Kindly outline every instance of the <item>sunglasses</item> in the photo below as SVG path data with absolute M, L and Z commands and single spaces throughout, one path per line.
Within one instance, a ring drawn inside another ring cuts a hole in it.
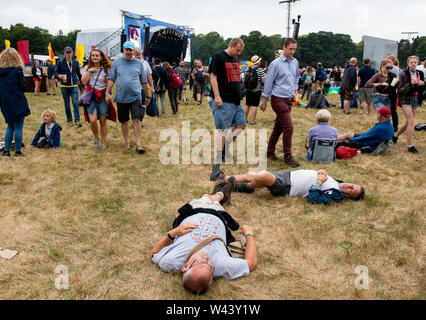
M 201 258 L 197 258 L 193 260 L 190 265 L 189 265 L 187 270 L 188 270 L 192 267 L 194 263 L 203 264 L 205 264 L 209 266 L 213 271 L 213 265 L 209 263 L 205 260 Z
M 393 67 L 391 66 L 387 66 L 386 69 L 389 70 L 393 69 Z

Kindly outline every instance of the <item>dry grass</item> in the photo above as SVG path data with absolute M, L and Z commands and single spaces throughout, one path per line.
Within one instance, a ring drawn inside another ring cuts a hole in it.
M 41 122 L 40 113 L 48 107 L 57 111 L 62 128 L 63 147 L 59 150 L 35 150 L 29 147 L 24 148 L 27 157 L 18 159 L 0 159 L 0 247 L 18 250 L 20 254 L 12 260 L 0 260 L 0 299 L 199 299 L 183 292 L 180 275 L 166 275 L 147 258 L 155 242 L 169 230 L 178 208 L 188 201 L 210 191 L 213 186 L 208 180 L 211 167 L 207 165 L 162 166 L 157 155 L 163 143 L 159 143 L 159 133 L 166 128 L 180 129 L 182 120 L 192 120 L 191 128 L 213 128 L 213 120 L 208 104 L 183 106 L 177 117 L 169 116 L 165 119 L 148 117 L 144 119 L 143 139 L 147 152 L 144 156 L 124 150 L 120 128 L 109 121 L 108 146 L 106 153 L 93 149 L 91 133 L 87 123 L 80 129 L 66 127 L 62 97 L 38 97 L 28 94 L 32 114 L 25 120 L 24 141 L 28 147 Z M 295 130 L 293 141 L 295 158 L 301 162 L 301 168 L 325 168 L 331 176 L 364 185 L 367 193 L 366 200 L 360 203 L 347 201 L 326 206 L 312 206 L 304 199 L 274 198 L 264 189 L 252 195 L 235 194 L 228 210 L 239 222 L 254 226 L 259 259 L 258 269 L 251 276 L 232 281 L 216 280 L 207 294 L 200 299 L 426 299 L 424 256 L 425 252 L 424 218 L 426 179 L 425 159 L 426 141 L 424 132 L 415 132 L 415 143 L 420 155 L 407 154 L 405 136 L 383 156 L 360 155 L 352 159 L 323 166 L 305 161 L 304 143 L 308 129 L 314 125 L 315 111 L 298 108 L 293 111 Z M 375 117 L 366 119 L 356 110 L 349 116 L 344 116 L 338 108 L 331 108 L 333 125 L 343 132 L 348 130 L 363 131 L 374 125 Z M 70 273 L 70 289 L 62 291 L 55 289 L 55 267 L 66 264 Z M 365 265 L 369 268 L 370 286 L 369 290 L 357 290 L 354 286 L 356 265 Z M 268 136 L 275 116 L 269 105 L 267 112 L 258 114 L 258 128 L 268 128 Z M 247 171 L 248 165 L 225 165 L 224 172 L 235 174 Z M 277 171 L 287 169 L 279 162 L 270 162 L 267 169 Z M 426 121 L 425 107 L 418 109 L 417 123 Z M 354 245 L 348 251 L 341 246 L 344 240 Z M 2 120 L 0 128 L 2 138 L 6 127 Z M 337 104 L 336 96 L 330 99 Z M 277 150 L 282 150 L 281 141 Z

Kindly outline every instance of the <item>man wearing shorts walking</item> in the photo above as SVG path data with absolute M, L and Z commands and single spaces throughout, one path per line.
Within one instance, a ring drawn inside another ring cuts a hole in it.
M 218 132 L 216 143 L 217 152 L 210 179 L 211 181 L 215 181 L 220 173 L 220 165 L 225 157 L 225 145 L 227 150 L 229 145 L 238 134 L 244 130 L 246 126 L 245 115 L 243 108 L 240 103 L 241 99 L 241 89 L 240 70 L 238 56 L 242 53 L 244 46 L 244 42 L 239 38 L 235 38 L 230 41 L 228 48 L 213 55 L 209 68 L 209 72 L 211 75 L 211 83 L 212 89 L 210 95 L 211 99 L 210 104 L 213 114 L 216 128 Z
M 142 154 L 146 152 L 142 147 L 141 142 L 141 121 L 144 115 L 145 109 L 142 104 L 142 97 L 141 95 L 142 87 L 145 94 L 145 106 L 148 106 L 151 98 L 148 92 L 147 75 L 143 66 L 142 62 L 134 57 L 134 51 L 135 47 L 133 43 L 128 41 L 124 43 L 123 47 L 124 51 L 124 57 L 121 57 L 115 61 L 108 76 L 108 81 L 106 93 L 106 101 L 110 102 L 112 97 L 111 92 L 113 85 L 117 81 L 115 101 L 117 103 L 118 119 L 121 124 L 124 141 L 126 149 L 130 149 L 129 132 L 129 128 L 128 124 L 129 118 L 129 112 L 131 113 L 136 140 L 136 152 Z

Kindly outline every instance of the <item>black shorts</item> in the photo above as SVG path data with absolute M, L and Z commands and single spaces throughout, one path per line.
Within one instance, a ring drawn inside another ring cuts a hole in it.
M 267 187 L 273 196 L 284 196 L 289 195 L 291 187 L 290 172 L 270 172 L 275 176 L 275 180 L 274 184 L 269 187 Z
M 142 121 L 143 118 L 145 113 L 145 109 L 142 105 L 141 101 L 139 100 L 136 101 L 132 103 L 117 103 L 117 109 L 118 119 L 120 123 L 124 123 L 129 121 L 129 111 L 131 114 L 132 120 L 133 120 L 137 119 Z
M 246 100 L 246 104 L 247 106 L 251 106 L 258 107 L 260 103 L 261 94 L 262 94 L 261 90 L 255 92 L 248 90 L 247 91 Z

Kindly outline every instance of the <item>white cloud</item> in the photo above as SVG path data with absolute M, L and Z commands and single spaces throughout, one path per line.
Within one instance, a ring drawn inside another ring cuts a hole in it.
M 177 1 L 173 0 L 146 0 L 126 5 L 117 1 L 110 0 L 96 2 L 84 0 L 64 1 L 55 2 L 44 0 L 39 0 L 36 7 L 32 1 L 24 0 L 18 5 L 3 4 L 0 14 L 0 25 L 4 27 L 20 22 L 32 27 L 37 26 L 47 29 L 52 33 L 56 33 L 60 27 L 65 32 L 76 29 L 105 28 L 115 28 L 121 25 L 120 9 L 142 14 L 150 15 L 155 19 L 161 20 L 181 25 L 188 25 L 194 28 L 194 33 L 206 33 L 215 30 L 226 38 L 246 34 L 254 30 L 258 30 L 267 35 L 278 34 L 284 35 L 286 31 L 286 5 L 278 5 L 279 0 L 260 1 L 256 0 L 216 0 L 212 1 L 198 0 Z M 310 32 L 327 31 L 350 34 L 353 40 L 359 42 L 364 34 L 396 40 L 403 38 L 400 31 L 417 31 L 425 36 L 424 22 L 424 12 L 426 12 L 426 1 L 420 0 L 412 0 L 408 6 L 402 2 L 394 0 L 300 0 L 293 5 L 293 16 L 302 15 L 301 22 L 300 34 L 306 34 Z M 55 15 L 55 9 L 62 8 L 68 8 L 68 14 L 62 12 L 63 16 Z M 68 16 L 68 27 L 66 22 Z

